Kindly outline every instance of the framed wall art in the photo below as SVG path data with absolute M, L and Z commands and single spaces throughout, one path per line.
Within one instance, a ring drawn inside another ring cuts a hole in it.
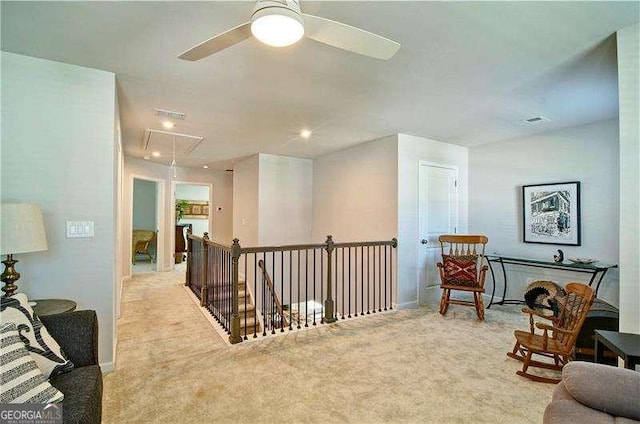
M 189 219 L 208 219 L 209 211 L 209 206 L 208 201 L 181 200 L 180 200 L 176 202 L 183 202 L 184 208 L 182 218 Z
M 580 246 L 581 242 L 580 211 L 580 182 L 566 182 L 523 186 L 523 238 L 525 243 L 537 243 Z

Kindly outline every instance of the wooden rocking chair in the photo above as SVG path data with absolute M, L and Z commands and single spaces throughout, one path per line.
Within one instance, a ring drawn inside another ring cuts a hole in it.
M 558 383 L 560 379 L 549 378 L 536 375 L 527 372 L 529 367 L 533 367 L 556 370 L 560 371 L 573 357 L 576 340 L 589 311 L 595 297 L 592 289 L 584 284 L 574 282 L 566 285 L 567 296 L 559 300 L 561 307 L 557 317 L 546 315 L 529 308 L 523 308 L 523 312 L 529 314 L 530 331 L 515 330 L 516 342 L 512 351 L 506 355 L 523 362 L 523 369 L 516 374 L 537 381 L 549 383 Z M 552 363 L 532 360 L 532 353 L 554 359 Z M 552 326 L 542 322 L 534 322 L 534 315 L 552 322 Z M 543 334 L 535 334 L 535 328 L 543 330 Z
M 449 304 L 455 304 L 475 307 L 478 319 L 484 320 L 484 307 L 482 296 L 485 290 L 484 285 L 485 277 L 488 266 L 483 264 L 484 260 L 485 247 L 489 239 L 483 235 L 441 235 L 438 239 L 441 246 L 442 262 L 437 263 L 440 275 L 442 292 L 439 313 L 446 314 Z M 451 290 L 473 292 L 474 302 L 450 298 Z

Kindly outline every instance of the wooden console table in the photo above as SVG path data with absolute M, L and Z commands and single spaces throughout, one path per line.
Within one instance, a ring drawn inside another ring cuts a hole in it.
M 592 287 L 594 282 L 596 283 L 595 292 L 596 297 L 601 283 L 607 271 L 612 268 L 617 268 L 617 265 L 610 265 L 597 262 L 591 264 L 558 262 L 536 259 L 520 258 L 505 256 L 495 254 L 486 256 L 493 281 L 493 287 L 490 302 L 486 309 L 490 308 L 494 301 L 496 286 L 496 280 L 493 268 L 491 263 L 499 263 L 501 267 L 504 282 L 501 300 L 494 303 L 499 305 L 525 303 L 524 300 L 510 299 L 506 299 L 506 293 L 508 282 L 505 268 L 505 264 L 510 264 L 531 267 L 562 270 L 582 273 L 586 273 L 591 275 L 588 285 Z

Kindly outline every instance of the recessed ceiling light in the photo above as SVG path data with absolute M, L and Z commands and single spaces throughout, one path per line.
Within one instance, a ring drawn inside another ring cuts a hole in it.
M 163 121 L 163 123 L 162 124 L 165 129 L 170 129 L 174 128 L 174 123 L 170 121 Z
M 153 153 L 152 151 L 152 156 L 155 157 L 160 157 L 161 154 L 159 153 L 161 152 L 155 151 Z
M 300 131 L 300 137 L 301 137 L 306 139 L 310 137 L 312 133 L 312 131 L 307 129 L 304 129 Z
M 210 167 L 207 165 L 203 165 L 204 170 L 205 169 L 208 169 Z
M 150 160 L 150 156 L 146 155 L 144 157 L 145 160 Z

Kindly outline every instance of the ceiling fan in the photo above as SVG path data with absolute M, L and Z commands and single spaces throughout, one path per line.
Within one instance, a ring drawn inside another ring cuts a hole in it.
M 196 61 L 225 49 L 243 41 L 253 35 L 260 41 L 266 44 L 277 47 L 284 47 L 295 43 L 305 36 L 319 42 L 348 51 L 375 58 L 386 60 L 392 57 L 400 47 L 399 43 L 386 38 L 352 26 L 317 16 L 302 13 L 298 0 L 257 0 L 250 21 L 215 36 L 182 53 L 179 58 L 185 60 Z

